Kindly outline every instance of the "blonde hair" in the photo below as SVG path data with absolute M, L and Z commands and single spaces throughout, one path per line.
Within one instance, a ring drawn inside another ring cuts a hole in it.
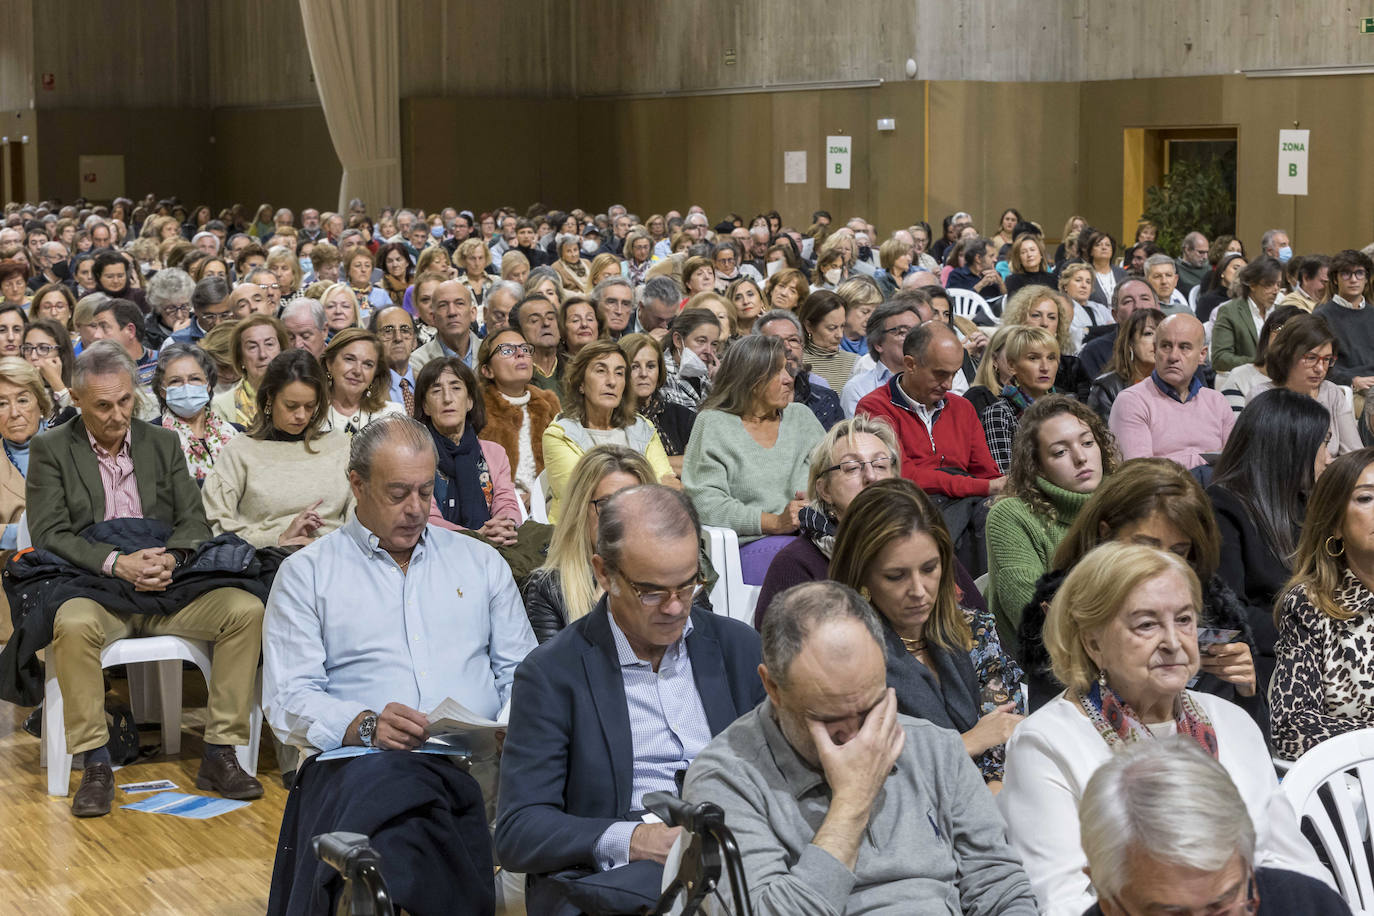
M 1083 557 L 1071 570 L 1052 601 L 1043 631 L 1044 642 L 1050 657 L 1054 676 L 1070 690 L 1086 692 L 1098 677 L 1101 670 L 1088 653 L 1083 639 L 1106 628 L 1121 614 L 1130 595 L 1145 582 L 1170 573 L 1180 576 L 1188 587 L 1194 610 L 1200 612 L 1202 605 L 1201 585 L 1193 569 L 1181 558 L 1171 553 L 1140 545 L 1109 542 L 1095 548 Z
M 307 292 L 308 297 L 318 299 L 322 306 L 327 307 L 330 298 L 340 291 L 346 293 L 352 306 L 353 316 L 351 327 L 361 327 L 361 317 L 357 295 L 346 280 L 337 282 L 320 291 L 317 297 L 311 294 L 317 284 L 313 284 Z
M 1089 265 L 1081 262 L 1076 262 L 1065 265 L 1060 272 L 1058 280 L 1059 290 L 1062 293 L 1066 293 L 1068 286 L 1068 282 L 1072 277 L 1081 272 L 1087 272 L 1091 273 L 1092 269 Z
M 1006 336 L 1004 349 L 1005 357 L 1009 365 L 1022 358 L 1028 352 L 1037 347 L 1053 351 L 1057 357 L 1061 353 L 1056 338 L 1047 330 L 1036 326 L 1020 325 L 1013 325 Z
M 997 396 L 1002 390 L 1002 383 L 996 378 L 995 355 L 1005 350 L 1007 341 L 1012 329 L 1019 326 L 1011 323 L 1003 323 L 994 332 L 990 338 L 976 372 L 973 382 L 974 386 L 983 386 Z
M 694 294 L 685 304 L 682 310 L 693 309 L 704 309 L 715 314 L 715 310 L 708 307 L 707 303 L 712 302 L 720 304 L 725 311 L 730 326 L 722 329 L 725 337 L 735 337 L 738 333 L 738 312 L 732 300 L 716 292 L 709 290 Z
M 818 484 L 831 465 L 831 457 L 835 448 L 842 442 L 852 447 L 856 436 L 862 434 L 869 434 L 879 439 L 886 449 L 892 461 L 892 477 L 900 477 L 900 452 L 894 430 L 887 420 L 882 418 L 873 418 L 865 414 L 859 414 L 852 418 L 840 421 L 831 428 L 812 450 L 809 461 L 807 494 L 811 501 L 824 503 L 818 492 Z
M 1071 331 L 1072 313 L 1069 301 L 1060 293 L 1046 286 L 1035 284 L 1021 288 L 1007 301 L 1002 320 L 1002 325 L 1028 325 L 1027 317 L 1032 308 L 1048 299 L 1055 303 L 1058 319 L 1055 333 L 1061 354 L 1071 353 L 1072 347 Z
M 292 287 L 290 291 L 285 290 L 281 291 L 284 296 L 299 290 L 303 277 L 302 269 L 298 257 L 286 247 L 276 246 L 271 251 L 266 258 L 265 267 L 270 270 L 280 263 L 288 266 L 292 277 Z
M 656 483 L 656 476 L 644 456 L 634 450 L 620 446 L 598 446 L 589 450 L 578 460 L 571 473 L 566 492 L 566 504 L 563 510 L 564 523 L 554 527 L 545 563 L 536 571 L 536 575 L 558 574 L 559 588 L 569 623 L 589 613 L 602 594 L 592 572 L 592 558 L 595 552 L 595 534 L 589 535 L 586 524 L 580 522 L 589 515 L 592 496 L 604 478 L 614 472 L 626 473 L 636 478 L 640 484 Z
M 53 405 L 46 384 L 37 369 L 26 360 L 19 357 L 0 358 L 0 380 L 27 389 L 36 402 L 39 409 L 39 419 L 47 417 L 52 413 Z

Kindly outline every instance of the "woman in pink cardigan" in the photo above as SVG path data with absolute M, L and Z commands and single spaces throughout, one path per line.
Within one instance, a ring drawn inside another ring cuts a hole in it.
M 485 423 L 485 410 L 475 374 L 458 357 L 438 358 L 423 366 L 416 380 L 415 405 L 416 418 L 429 429 L 438 455 L 429 523 L 454 530 L 471 530 L 499 548 L 515 545 L 521 513 L 506 452 L 499 444 L 477 438 Z

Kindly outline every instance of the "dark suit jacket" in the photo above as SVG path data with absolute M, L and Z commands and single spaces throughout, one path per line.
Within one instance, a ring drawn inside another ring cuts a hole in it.
M 26 495 L 30 535 L 34 547 L 49 550 L 72 563 L 98 573 L 114 545 L 88 543 L 80 532 L 105 518 L 105 497 L 96 456 L 90 445 L 85 423 L 76 419 L 36 436 L 32 441 Z M 204 512 L 200 491 L 188 472 L 185 456 L 176 433 L 133 419 L 130 448 L 144 517 L 161 520 L 174 528 L 166 547 L 193 550 L 211 534 Z
M 1097 280 L 1095 270 L 1093 270 L 1093 290 L 1090 299 L 1110 308 L 1111 298 Z M 1111 270 L 1118 286 L 1126 278 L 1127 274 L 1126 270 L 1113 264 Z
M 634 750 L 622 677 L 604 596 L 591 613 L 576 621 L 530 653 L 515 671 L 509 727 L 502 757 L 499 812 L 495 830 L 497 858 L 505 868 L 534 875 L 572 868 L 596 869 L 594 847 L 603 832 L 616 821 L 637 819 L 631 809 Z M 762 701 L 764 691 L 757 672 L 761 649 L 758 634 L 743 623 L 696 609 L 692 613 L 693 631 L 686 641 L 694 678 L 713 736 Z

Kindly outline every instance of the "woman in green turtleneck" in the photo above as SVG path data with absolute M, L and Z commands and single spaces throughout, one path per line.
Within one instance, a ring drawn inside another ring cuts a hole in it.
M 1003 645 L 1013 654 L 1020 654 L 1016 636 L 1025 604 L 1032 599 L 1037 581 L 1046 572 L 1055 549 L 1091 495 L 1120 461 L 1115 439 L 1099 416 L 1085 405 L 1064 395 L 1049 395 L 1035 400 L 1022 415 L 1012 451 L 1006 487 L 989 512 L 985 529 L 991 580 L 985 597 L 996 618 Z

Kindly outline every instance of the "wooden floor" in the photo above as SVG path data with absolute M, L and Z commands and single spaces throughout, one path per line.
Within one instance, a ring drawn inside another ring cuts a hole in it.
M 206 821 L 121 810 L 119 806 L 148 796 L 127 796 L 118 789 L 110 816 L 79 821 L 70 814 L 70 799 L 46 795 L 46 775 L 39 765 L 39 741 L 21 728 L 28 711 L 0 701 L 0 911 L 28 914 L 262 914 L 266 908 L 274 852 L 285 799 L 270 741 L 264 732 L 258 776 L 265 786 L 265 796 L 246 807 Z M 175 781 L 181 791 L 203 794 L 193 786 L 202 747 L 204 683 L 194 672 L 186 677 L 182 751 L 175 760 L 159 755 L 116 771 L 116 785 L 158 779 Z M 161 743 L 158 729 L 140 730 L 143 745 Z M 79 771 L 72 772 L 71 790 L 79 784 Z M 114 681 L 116 693 L 126 690 L 123 680 Z

